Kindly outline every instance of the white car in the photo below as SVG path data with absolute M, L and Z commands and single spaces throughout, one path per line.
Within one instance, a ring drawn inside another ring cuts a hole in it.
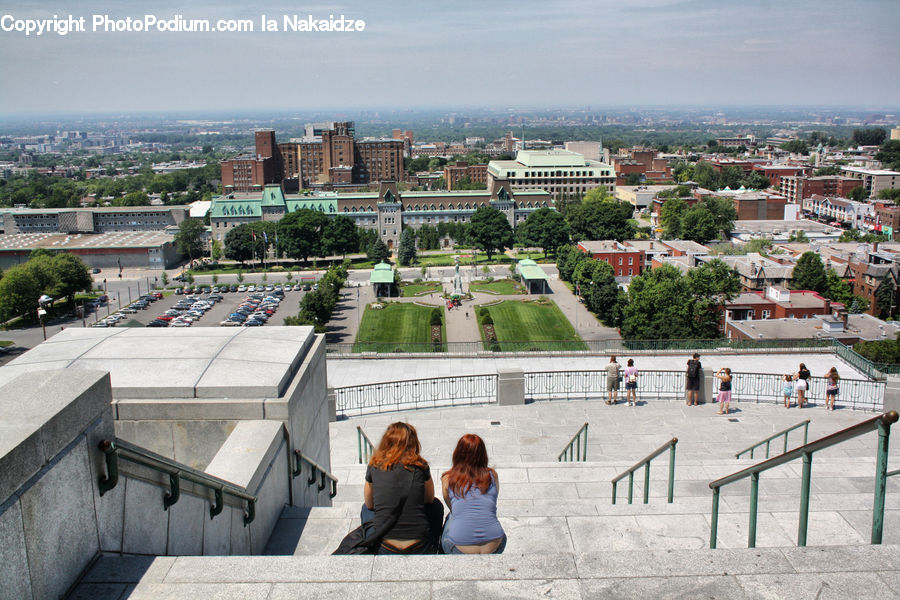
M 192 323 L 186 320 L 174 320 L 172 321 L 171 321 L 169 326 L 172 327 L 190 327 Z
M 225 321 L 220 322 L 220 326 L 227 327 L 239 327 L 243 324 L 242 323 L 238 321 L 225 320 Z
M 238 292 L 245 292 L 247 291 L 247 287 L 243 284 L 238 286 Z

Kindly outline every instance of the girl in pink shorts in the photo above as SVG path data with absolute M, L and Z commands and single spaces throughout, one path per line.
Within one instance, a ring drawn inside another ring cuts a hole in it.
M 721 368 L 715 375 L 720 381 L 720 389 L 717 396 L 717 401 L 719 404 L 719 409 L 718 414 L 728 414 L 730 409 L 731 391 L 731 372 L 730 368 Z

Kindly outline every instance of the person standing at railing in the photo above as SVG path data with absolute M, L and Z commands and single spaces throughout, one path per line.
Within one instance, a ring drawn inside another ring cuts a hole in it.
M 836 367 L 832 367 L 826 375 L 826 410 L 834 410 L 834 404 L 839 392 L 839 382 L 840 378 L 838 373 Z
M 633 359 L 628 359 L 626 367 L 623 372 L 625 381 L 625 385 L 627 404 L 630 406 L 637 406 L 637 401 L 636 394 L 638 370 L 634 365 Z
M 610 361 L 606 367 L 607 375 L 607 385 L 608 399 L 605 404 L 614 405 L 617 401 L 617 394 L 619 387 L 619 380 L 620 366 L 616 361 L 616 356 L 612 354 Z
M 694 353 L 692 358 L 687 361 L 686 378 L 687 406 L 694 406 L 698 405 L 700 382 L 702 378 L 702 365 L 699 359 L 700 355 L 698 353 Z
M 800 363 L 798 371 L 793 377 L 796 382 L 796 386 L 798 401 L 798 408 L 803 408 L 806 403 L 806 393 L 809 388 L 809 381 L 811 374 L 804 363 Z
M 443 498 L 450 511 L 441 538 L 441 546 L 445 554 L 501 554 L 506 546 L 507 537 L 496 515 L 499 489 L 499 480 L 496 471 L 488 466 L 488 458 L 484 441 L 476 434 L 467 434 L 460 437 L 452 457 L 452 468 L 441 475 Z
M 791 404 L 791 398 L 793 394 L 793 378 L 791 374 L 784 374 L 783 389 L 784 402 L 785 408 L 790 408 Z
M 715 376 L 720 380 L 720 385 L 717 400 L 719 404 L 719 409 L 718 414 L 728 414 L 730 411 L 730 406 L 732 383 L 731 371 L 728 367 L 719 369 Z

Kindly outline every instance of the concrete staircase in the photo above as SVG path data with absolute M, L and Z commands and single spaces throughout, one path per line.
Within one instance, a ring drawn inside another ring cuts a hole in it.
M 745 405 L 732 419 L 713 415 L 715 407 L 688 408 L 671 403 L 628 409 L 587 402 L 568 402 L 517 407 L 481 407 L 380 415 L 332 424 L 332 467 L 341 482 L 332 507 L 286 508 L 262 557 L 102 557 L 75 591 L 74 598 L 324 598 L 601 598 L 900 598 L 900 476 L 889 481 L 883 546 L 870 546 L 875 437 L 874 433 L 814 455 L 808 548 L 796 548 L 801 464 L 786 464 L 761 475 L 757 548 L 747 549 L 749 481 L 739 482 L 722 489 L 717 550 L 709 550 L 710 481 L 753 463 L 732 458 L 733 452 L 804 418 L 811 418 L 810 440 L 873 416 L 869 413 L 784 410 L 772 405 Z M 446 467 L 453 445 L 461 434 L 472 430 L 485 438 L 500 479 L 499 516 L 509 538 L 506 552 L 500 556 L 328 557 L 345 533 L 357 525 L 366 467 L 356 464 L 356 426 L 360 424 L 374 442 L 389 422 L 406 419 L 417 427 L 435 480 Z M 635 475 L 634 504 L 627 505 L 627 480 L 619 484 L 617 506 L 610 503 L 610 479 L 675 434 L 679 436 L 674 503 L 666 503 L 667 455 L 660 456 L 651 466 L 650 504 L 642 504 L 643 471 Z M 589 456 L 599 459 L 588 463 L 545 462 L 557 454 L 585 419 L 591 423 Z M 900 463 L 900 440 L 895 436 L 890 469 Z M 791 448 L 799 444 L 800 436 L 793 433 Z

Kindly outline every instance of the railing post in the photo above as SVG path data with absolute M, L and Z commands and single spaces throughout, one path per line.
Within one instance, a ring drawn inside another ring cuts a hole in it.
M 715 549 L 717 545 L 717 530 L 719 506 L 720 487 L 713 488 L 711 519 L 710 544 L 710 549 Z
M 786 453 L 788 449 L 788 432 L 785 432 L 784 435 L 783 449 L 783 453 Z
M 669 459 L 668 495 L 668 503 L 672 503 L 674 495 L 674 484 L 675 462 L 675 450 L 677 442 L 676 438 L 670 446 Z
M 770 442 L 768 439 L 766 442 L 766 458 L 769 458 L 770 454 Z
M 643 503 L 648 505 L 649 499 L 650 475 L 650 461 L 645 462 L 644 477 Z
M 750 512 L 749 517 L 748 540 L 748 548 L 756 548 L 756 533 L 757 517 L 759 472 L 753 472 L 751 476 Z
M 612 504 L 615 506 L 616 502 L 617 482 L 618 481 L 613 481 L 612 484 Z
M 798 547 L 805 547 L 807 543 L 808 520 L 809 512 L 809 498 L 811 474 L 811 469 L 812 453 L 808 452 L 804 452 L 802 456 L 803 464 L 801 488 L 800 508 L 798 532 Z
M 890 424 L 881 419 L 878 423 L 878 442 L 875 481 L 875 487 L 871 544 L 882 544 L 885 497 L 890 428 Z
M 807 420 L 804 424 L 803 445 L 806 445 L 808 442 L 808 434 L 809 420 Z
M 589 424 L 585 423 L 583 431 L 584 431 L 583 455 L 583 461 L 587 461 L 588 436 L 588 425 Z
M 628 504 L 632 504 L 633 500 L 633 485 L 634 475 L 632 470 L 629 474 L 629 481 L 628 500 Z

